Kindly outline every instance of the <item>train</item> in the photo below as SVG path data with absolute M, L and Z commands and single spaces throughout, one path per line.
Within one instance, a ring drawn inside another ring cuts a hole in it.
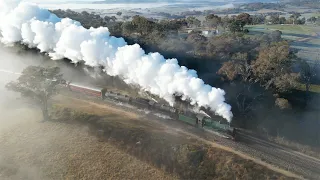
M 219 133 L 222 137 L 234 140 L 235 142 L 237 139 L 237 128 L 233 127 L 228 123 L 220 117 L 217 116 L 211 117 L 205 113 L 197 113 L 189 111 L 185 109 L 184 110 L 164 104 L 156 102 L 157 101 L 138 97 L 132 97 L 118 93 L 107 90 L 109 89 L 82 85 L 71 82 L 64 82 L 63 86 L 69 88 L 67 89 L 73 92 L 81 93 L 99 98 L 103 100 L 107 99 L 109 100 L 116 101 L 129 104 L 137 107 L 157 111 L 159 111 L 168 115 L 173 119 L 204 130 L 211 132 Z

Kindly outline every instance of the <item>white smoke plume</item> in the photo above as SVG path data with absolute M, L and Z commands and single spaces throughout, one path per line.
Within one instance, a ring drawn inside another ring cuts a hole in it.
M 108 28 L 104 27 L 86 29 L 78 22 L 67 18 L 61 19 L 47 10 L 40 8 L 36 5 L 12 0 L 0 0 L 0 39 L 2 43 L 9 45 L 20 42 L 32 48 L 36 48 L 43 52 L 47 53 L 53 60 L 58 60 L 63 58 L 67 58 L 76 63 L 83 60 L 87 66 L 103 66 L 107 74 L 121 77 L 126 83 L 138 85 L 144 90 L 159 96 L 167 101 L 172 105 L 174 104 L 174 94 L 181 95 L 183 100 L 189 99 L 192 105 L 196 104 L 199 106 L 209 107 L 218 115 L 222 116 L 230 122 L 232 118 L 231 106 L 225 103 L 224 90 L 212 87 L 204 83 L 203 79 L 199 79 L 195 70 L 190 70 L 183 66 L 179 66 L 177 59 L 165 59 L 160 53 L 152 53 L 146 54 L 144 50 L 137 44 L 133 45 L 127 45 L 123 38 L 117 38 L 110 35 Z

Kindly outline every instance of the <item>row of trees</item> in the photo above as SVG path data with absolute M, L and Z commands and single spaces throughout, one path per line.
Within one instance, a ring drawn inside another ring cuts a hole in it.
M 207 15 L 204 22 L 207 27 L 213 27 L 222 26 L 235 34 L 227 34 L 208 38 L 203 36 L 201 32 L 195 31 L 191 32 L 185 37 L 179 35 L 178 31 L 183 28 L 189 26 L 197 26 L 201 23 L 196 18 L 192 17 L 185 19 L 153 21 L 141 16 L 134 16 L 131 21 L 111 23 L 109 20 L 111 34 L 121 36 L 127 39 L 128 42 L 141 44 L 147 51 L 157 51 L 169 57 L 181 57 L 181 59 L 186 59 L 184 63 L 196 64 L 195 67 L 201 68 L 200 62 L 190 62 L 199 59 L 210 62 L 213 60 L 224 63 L 219 72 L 219 74 L 230 80 L 234 80 L 240 77 L 245 81 L 258 82 L 268 89 L 272 88 L 279 92 L 283 92 L 294 88 L 297 76 L 289 71 L 291 65 L 287 64 L 294 58 L 287 43 L 281 41 L 281 31 L 275 31 L 269 34 L 265 34 L 261 36 L 247 37 L 242 35 L 241 32 L 245 31 L 244 26 L 248 24 L 252 24 L 253 19 L 248 13 L 244 13 L 230 17 L 226 16 L 222 18 L 213 14 Z M 83 19 L 86 24 L 89 20 L 85 18 L 92 17 L 99 19 L 93 15 L 86 17 L 87 13 L 79 13 L 85 17 L 79 18 L 79 14 L 76 15 L 81 23 Z M 67 11 L 63 14 L 73 19 L 74 13 L 67 14 L 71 11 Z M 266 56 L 270 53 L 275 55 L 271 57 Z M 104 26 L 105 22 L 101 22 L 100 26 Z M 235 33 L 240 31 L 240 35 Z M 299 15 L 294 16 L 297 19 Z M 267 62 L 272 64 L 265 64 Z M 267 67 L 269 69 L 267 74 Z
M 69 10 L 70 11 L 59 11 L 61 17 L 61 12 L 65 16 L 78 20 L 88 26 L 87 22 L 91 22 L 93 23 L 100 22 L 100 24 L 95 24 L 95 26 L 103 26 L 108 23 L 112 34 L 121 36 L 127 38 L 129 42 L 132 41 L 146 47 L 147 50 L 154 51 L 159 51 L 165 54 L 180 54 L 181 57 L 187 56 L 196 58 L 216 60 L 225 62 L 225 64 L 220 72 L 225 72 L 229 78 L 244 73 L 236 71 L 231 73 L 230 71 L 222 70 L 226 67 L 236 69 L 246 69 L 255 67 L 250 62 L 255 62 L 260 50 L 271 45 L 273 42 L 277 42 L 281 41 L 281 31 L 276 31 L 270 34 L 266 34 L 262 36 L 252 38 L 238 35 L 225 35 L 209 38 L 204 37 L 200 32 L 195 31 L 191 33 L 185 38 L 178 35 L 178 30 L 187 26 L 200 26 L 200 21 L 193 17 L 188 17 L 187 19 L 169 20 L 164 20 L 157 22 L 152 21 L 142 16 L 133 16 L 132 21 L 122 22 L 114 22 L 112 20 L 98 21 L 90 21 L 90 18 L 99 19 L 97 16 L 85 12 L 81 13 L 75 13 Z M 226 16 L 222 18 L 213 14 L 206 16 L 204 24 L 208 27 L 213 27 L 222 26 L 229 29 L 232 32 L 239 32 L 244 31 L 244 25 L 252 23 L 252 18 L 248 13 L 243 13 L 239 15 L 230 17 Z M 280 80 L 284 80 L 284 78 L 270 81 L 264 86 L 275 87 L 275 88 L 281 91 L 293 83 L 289 83 L 284 87 L 280 87 Z M 244 57 L 247 66 L 239 68 L 239 62 L 244 62 Z M 274 74 L 273 77 L 281 78 L 278 74 Z M 238 67 L 228 66 L 228 64 L 233 64 Z M 236 61 L 240 57 L 241 61 Z M 255 72 L 250 69 L 250 73 Z M 235 60 L 228 61 L 233 58 Z M 249 76 L 247 73 L 245 76 Z M 286 80 L 291 81 L 291 79 Z M 280 47 L 272 47 L 276 48 Z
M 206 16 L 204 21 L 201 24 L 201 21 L 196 18 L 192 16 L 189 16 L 186 20 L 188 24 L 189 27 L 199 27 L 201 26 L 211 28 L 216 28 L 219 26 L 225 28 L 223 29 L 228 29 L 232 32 L 243 32 L 244 30 L 244 26 L 252 23 L 252 19 L 250 15 L 246 13 L 243 13 L 236 16 L 232 16 L 230 17 L 228 16 L 220 17 L 214 14 L 210 14 Z
M 294 57 L 290 51 L 289 45 L 281 40 L 281 31 L 275 31 L 269 34 L 247 37 L 242 34 L 245 24 L 253 24 L 254 18 L 246 13 L 230 17 L 226 16 L 222 18 L 213 14 L 206 16 L 204 23 L 206 27 L 213 27 L 220 26 L 232 32 L 231 34 L 226 33 L 219 36 L 209 37 L 205 37 L 198 31 L 194 31 L 185 36 L 178 34 L 179 30 L 189 26 L 199 26 L 200 22 L 195 17 L 189 17 L 185 19 L 153 21 L 141 16 L 134 16 L 131 21 L 121 22 L 109 22 L 107 23 L 112 35 L 124 37 L 130 43 L 138 43 L 148 52 L 159 52 L 167 57 L 177 57 L 182 65 L 197 69 L 199 73 L 207 73 L 209 67 L 213 67 L 218 74 L 230 81 L 240 81 L 252 83 L 259 83 L 263 87 L 278 92 L 287 92 L 295 88 L 299 79 L 297 75 L 291 71 L 291 64 Z M 81 23 L 83 18 L 85 23 L 89 21 L 88 20 L 85 13 L 80 13 L 76 15 Z M 64 14 L 73 19 L 74 12 L 69 14 Z M 272 53 L 275 55 L 270 58 L 267 54 Z M 222 63 L 220 70 L 216 64 Z M 100 26 L 106 25 L 106 22 L 102 22 Z M 84 15 L 79 19 L 79 14 Z M 212 74 L 213 78 L 217 78 Z M 297 14 L 296 18 L 300 17 Z
M 294 5 L 300 7 L 305 6 L 303 7 L 314 8 L 312 9 L 316 8 L 320 8 L 319 0 L 290 0 L 289 3 L 290 5 Z
M 260 14 L 261 15 L 250 15 L 247 13 L 242 13 L 238 15 L 220 17 L 214 14 L 211 14 L 206 16 L 204 21 L 202 22 L 196 18 L 192 16 L 189 16 L 186 20 L 188 24 L 189 27 L 200 27 L 200 26 L 213 28 L 211 27 L 216 27 L 220 26 L 226 29 L 227 27 L 230 31 L 235 32 L 239 32 L 244 31 L 243 27 L 246 25 L 266 24 L 305 24 L 306 20 L 304 17 L 302 19 L 300 13 L 292 13 L 288 19 L 284 17 L 279 14 L 273 14 L 269 16 Z M 314 22 L 316 22 L 318 18 L 313 17 L 308 20 Z
M 244 13 L 237 16 L 227 17 L 221 17 L 212 14 L 207 16 L 204 21 L 205 26 L 212 27 L 220 26 L 231 31 L 218 36 L 210 37 L 204 37 L 200 32 L 194 31 L 189 34 L 182 35 L 177 32 L 187 26 L 195 26 L 199 25 L 199 21 L 192 17 L 185 19 L 154 21 L 141 16 L 134 16 L 131 21 L 121 22 L 100 18 L 93 14 L 81 13 L 75 13 L 71 11 L 59 11 L 60 15 L 78 20 L 87 27 L 108 26 L 112 35 L 120 36 L 125 38 L 129 44 L 138 43 L 145 49 L 147 53 L 156 51 L 161 53 L 167 58 L 178 58 L 180 64 L 197 70 L 200 77 L 204 79 L 207 83 L 224 88 L 227 92 L 226 97 L 228 102 L 232 105 L 235 118 L 234 122 L 239 124 L 244 127 L 251 127 L 256 129 L 260 122 L 267 122 L 276 126 L 269 129 L 277 130 L 279 122 L 283 122 L 283 116 L 274 116 L 279 110 L 274 108 L 274 103 L 282 108 L 286 108 L 290 107 L 290 102 L 285 95 L 291 92 L 301 83 L 310 84 L 310 79 L 313 75 L 312 70 L 308 64 L 302 61 L 300 71 L 293 71 L 293 65 L 297 65 L 298 60 L 294 55 L 290 48 L 289 44 L 281 38 L 281 32 L 277 31 L 267 34 L 252 36 L 247 36 L 243 33 L 245 25 L 254 23 L 254 18 L 248 14 Z M 53 92 L 47 94 L 40 91 L 47 87 L 45 83 L 34 88 L 40 95 L 34 95 L 30 92 L 30 88 L 25 89 L 26 80 L 22 79 L 15 83 L 8 85 L 9 88 L 28 94 L 40 103 L 45 103 L 45 100 L 37 100 L 40 97 L 50 97 Z M 32 73 L 44 74 L 48 74 L 47 70 L 38 70 L 32 69 L 22 73 L 36 77 L 38 75 Z M 58 70 L 52 69 L 49 74 L 57 75 L 56 79 L 60 78 Z M 40 80 L 45 82 L 53 77 L 43 76 L 46 78 Z M 270 119 L 265 118 L 271 114 L 273 115 Z
M 293 15 L 292 13 L 288 19 L 287 19 L 284 17 L 280 17 L 280 15 L 274 15 L 270 16 L 270 17 L 267 21 L 271 23 L 272 24 L 299 24 L 301 25 L 306 23 L 306 19 L 304 17 L 302 18 L 298 18 L 302 15 L 299 13 L 293 13 Z
M 257 11 L 262 9 L 266 9 L 281 10 L 285 8 L 285 5 L 284 4 L 276 3 L 266 3 L 258 2 L 254 2 L 252 3 L 244 4 L 240 7 L 247 11 Z
M 316 17 L 312 16 L 314 17 L 309 17 L 311 18 L 307 19 L 307 21 L 312 23 L 315 24 L 320 25 L 320 16 Z

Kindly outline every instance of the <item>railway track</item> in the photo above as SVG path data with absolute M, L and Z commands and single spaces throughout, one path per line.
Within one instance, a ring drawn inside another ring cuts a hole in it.
M 238 152 L 245 154 L 253 158 L 260 160 L 265 163 L 296 174 L 302 177 L 300 179 L 320 179 L 320 160 L 316 158 L 308 156 L 290 149 L 260 138 L 252 136 L 252 135 L 243 131 L 239 131 L 239 141 L 236 142 L 225 138 L 216 133 L 213 133 L 196 128 L 178 121 L 173 120 L 174 118 L 169 116 L 171 115 L 160 111 L 147 110 L 114 100 L 107 99 L 103 101 L 98 100 L 102 103 L 106 103 L 111 106 L 116 108 L 120 108 L 140 115 L 142 119 L 158 121 L 157 122 L 166 124 L 168 127 L 178 129 L 184 132 L 190 133 L 202 138 L 207 141 L 213 142 L 220 145 L 233 149 Z

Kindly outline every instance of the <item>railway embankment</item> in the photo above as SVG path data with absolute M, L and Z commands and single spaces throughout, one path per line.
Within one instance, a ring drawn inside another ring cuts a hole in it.
M 146 119 L 138 114 L 111 107 L 71 98 L 63 101 L 56 100 L 51 112 L 52 120 L 61 123 L 79 123 L 90 127 L 90 131 L 93 135 L 97 136 L 100 141 L 111 143 L 120 150 L 154 166 L 178 177 L 182 179 L 293 179 L 282 174 L 271 170 L 250 160 L 241 157 L 235 154 L 212 146 L 192 136 L 187 136 L 186 134 L 174 129 Z

